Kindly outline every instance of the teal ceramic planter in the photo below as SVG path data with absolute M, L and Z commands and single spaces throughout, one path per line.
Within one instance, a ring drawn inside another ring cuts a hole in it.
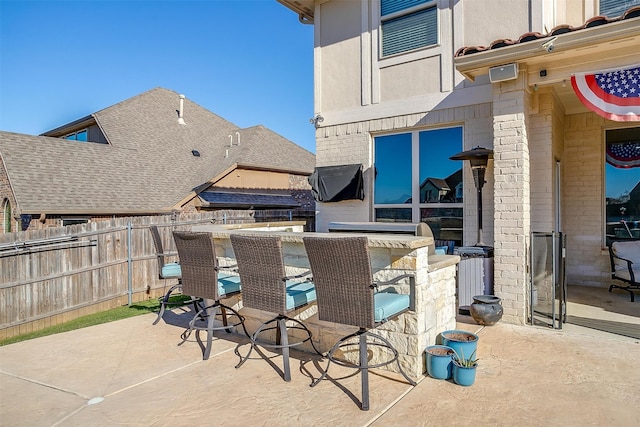
M 452 348 L 441 345 L 434 345 L 426 348 L 426 362 L 427 372 L 430 377 L 437 379 L 443 379 L 445 380 L 451 378 L 452 372 L 453 357 L 455 352 Z
M 454 361 L 452 364 L 452 371 L 454 382 L 462 386 L 471 386 L 475 382 L 476 372 L 476 366 L 472 367 L 464 367 L 460 366 Z
M 467 331 L 459 330 L 449 330 L 441 333 L 443 345 L 452 348 L 460 358 L 468 359 L 469 358 L 477 358 L 476 349 L 477 351 L 477 342 L 479 338 L 476 334 Z

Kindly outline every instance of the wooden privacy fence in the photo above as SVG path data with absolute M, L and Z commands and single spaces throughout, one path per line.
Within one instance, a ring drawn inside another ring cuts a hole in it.
M 156 249 L 149 228 L 151 224 L 157 225 L 166 251 L 176 251 L 171 234 L 173 230 L 187 230 L 194 224 L 204 223 L 214 220 L 218 223 L 243 223 L 264 222 L 251 215 L 250 211 L 214 211 L 197 214 L 181 214 L 177 219 L 170 216 L 128 217 L 42 230 L 0 234 L 0 339 L 37 330 L 73 319 L 88 314 L 160 296 L 177 281 L 159 279 Z M 287 215 L 276 220 L 288 220 Z

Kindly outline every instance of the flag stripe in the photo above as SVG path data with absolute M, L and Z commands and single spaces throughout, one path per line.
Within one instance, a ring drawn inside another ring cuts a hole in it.
M 584 78 L 587 85 L 594 95 L 608 103 L 621 106 L 637 106 L 639 102 L 638 99 L 632 98 L 625 98 L 613 95 L 610 94 L 602 89 L 598 84 L 595 75 L 585 75 Z
M 604 72 L 578 73 L 572 75 L 571 81 L 574 91 L 583 104 L 596 113 L 608 119 L 616 121 L 640 121 L 640 65 L 624 69 Z

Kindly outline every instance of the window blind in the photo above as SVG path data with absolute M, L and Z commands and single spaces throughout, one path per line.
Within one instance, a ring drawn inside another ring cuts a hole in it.
M 389 14 L 403 10 L 422 4 L 426 3 L 431 0 L 381 0 L 381 16 L 385 16 Z
M 604 15 L 610 18 L 621 16 L 626 10 L 633 6 L 640 5 L 640 0 L 600 0 L 599 5 L 599 15 Z
M 383 49 L 382 56 L 386 56 L 415 49 L 433 44 L 437 44 L 438 40 L 437 25 L 437 8 L 433 7 L 428 9 L 404 16 L 393 19 L 382 23 Z

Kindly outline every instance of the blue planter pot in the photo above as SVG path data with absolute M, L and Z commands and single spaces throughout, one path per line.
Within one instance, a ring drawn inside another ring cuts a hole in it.
M 447 379 L 451 378 L 452 372 L 453 357 L 455 353 L 455 351 L 449 347 L 441 345 L 434 345 L 426 348 L 426 366 L 428 375 L 436 379 Z
M 466 359 L 472 358 L 477 358 L 477 354 L 473 354 L 477 351 L 477 342 L 479 338 L 476 334 L 467 331 L 459 330 L 449 330 L 441 333 L 442 339 L 442 344 L 451 348 L 455 351 L 458 357 Z
M 454 382 L 462 386 L 471 386 L 475 382 L 476 372 L 476 366 L 467 368 L 460 366 L 454 361 L 452 365 L 452 370 Z

